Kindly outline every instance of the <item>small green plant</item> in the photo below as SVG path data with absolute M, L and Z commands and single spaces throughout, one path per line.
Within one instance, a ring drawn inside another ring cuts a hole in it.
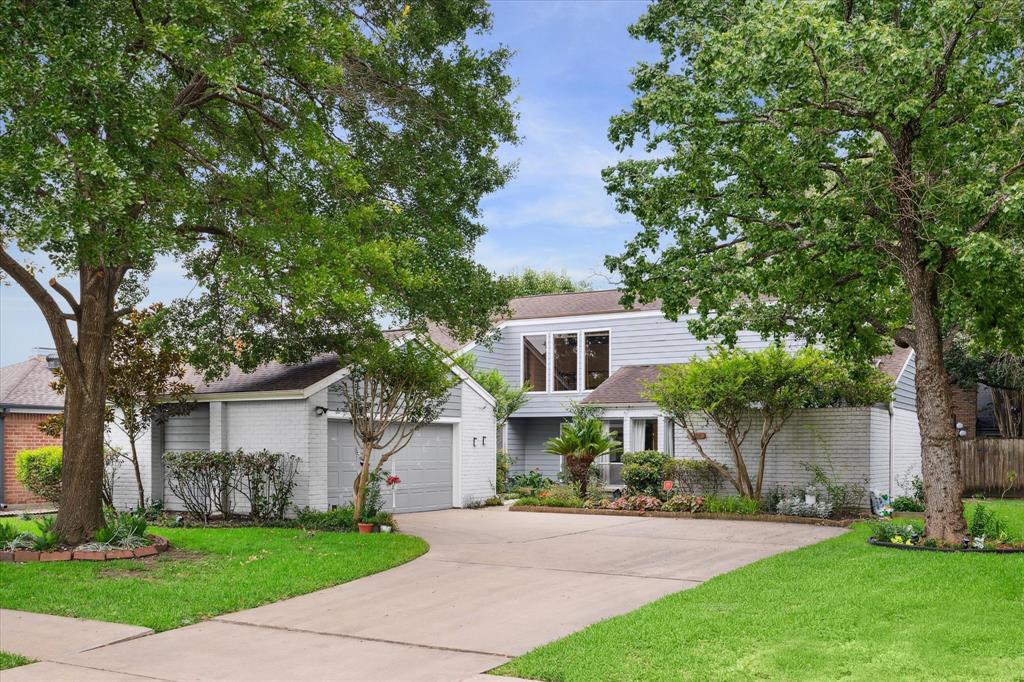
M 760 513 L 761 509 L 759 501 L 746 497 L 709 495 L 704 497 L 703 511 L 711 513 L 731 513 L 745 515 L 754 515 Z
M 915 537 L 919 537 L 922 531 L 922 525 L 915 523 L 902 523 L 889 520 L 874 521 L 871 525 L 871 538 L 879 542 L 883 542 L 897 544 L 913 544 L 906 541 Z
M 925 511 L 925 507 L 924 503 L 915 497 L 905 496 L 901 496 L 894 499 L 891 504 L 893 511 L 900 512 L 921 512 Z
M 34 524 L 38 532 L 35 536 L 35 549 L 39 551 L 49 551 L 60 544 L 60 540 L 59 536 L 53 529 L 55 522 L 55 517 L 51 516 L 45 516 L 34 520 Z
M 297 509 L 295 522 L 299 527 L 309 530 L 342 531 L 348 532 L 355 530 L 354 511 L 351 505 L 347 505 L 334 508 L 328 511 L 318 511 L 307 508 Z
M 977 503 L 968 527 L 968 534 L 970 538 L 983 541 L 986 539 L 1004 542 L 1010 539 L 1009 530 L 1007 524 L 983 503 Z
M 19 533 L 12 524 L 5 522 L 0 522 L 0 547 L 5 547 L 19 535 Z
M 512 460 L 506 449 L 498 449 L 496 455 L 496 483 L 495 490 L 496 494 L 504 494 L 508 492 L 509 486 L 509 472 Z

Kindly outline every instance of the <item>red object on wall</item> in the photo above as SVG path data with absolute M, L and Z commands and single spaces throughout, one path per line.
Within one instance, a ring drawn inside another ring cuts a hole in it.
M 663 487 L 664 491 L 669 492 L 672 490 L 673 486 L 673 481 L 669 480 L 665 480 L 663 483 Z
M 7 504 L 46 504 L 45 500 L 31 494 L 17 481 L 15 473 L 15 454 L 21 451 L 49 445 L 61 445 L 61 440 L 52 438 L 40 432 L 37 425 L 52 414 L 8 412 L 3 416 L 4 423 L 3 442 L 3 502 Z

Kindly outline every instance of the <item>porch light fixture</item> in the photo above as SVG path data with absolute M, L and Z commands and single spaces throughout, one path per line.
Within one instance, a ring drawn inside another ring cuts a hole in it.
M 328 408 L 323 406 L 316 406 L 315 408 L 315 412 L 316 416 L 321 416 L 325 415 L 328 411 Z

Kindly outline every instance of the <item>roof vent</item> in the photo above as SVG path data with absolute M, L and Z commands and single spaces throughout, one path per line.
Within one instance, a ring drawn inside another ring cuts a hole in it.
M 61 368 L 61 363 L 59 357 L 56 353 L 48 353 L 46 357 L 47 368 L 52 371 L 56 370 Z

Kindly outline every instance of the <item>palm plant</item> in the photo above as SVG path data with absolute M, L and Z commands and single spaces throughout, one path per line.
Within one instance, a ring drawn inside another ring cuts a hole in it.
M 581 495 L 586 495 L 590 466 L 597 457 L 613 452 L 620 447 L 621 443 L 605 432 L 601 420 L 594 418 L 576 418 L 562 425 L 560 435 L 545 442 L 545 452 L 563 457 L 571 480 L 578 484 Z

